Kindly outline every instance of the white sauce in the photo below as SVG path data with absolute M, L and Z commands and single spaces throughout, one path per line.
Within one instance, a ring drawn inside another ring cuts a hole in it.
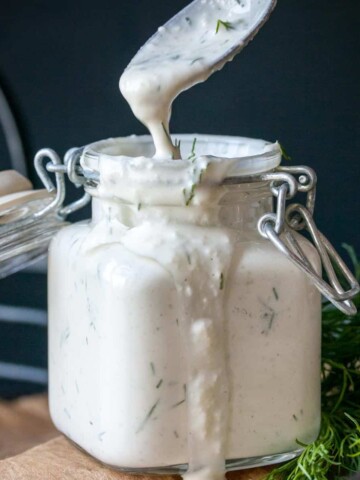
M 214 479 L 224 477 L 226 459 L 265 455 L 297 449 L 296 438 L 306 441 L 313 439 L 318 427 L 319 371 L 319 329 L 309 338 L 308 327 L 319 315 L 320 298 L 303 275 L 255 234 L 249 243 L 238 244 L 235 231 L 219 222 L 217 203 L 223 191 L 207 184 L 219 184 L 235 167 L 236 161 L 200 156 L 166 165 L 164 159 L 180 159 L 180 149 L 173 145 L 168 131 L 172 103 L 179 93 L 206 79 L 224 64 L 223 51 L 237 53 L 242 47 L 239 37 L 245 40 L 259 8 L 267 0 L 208 0 L 199 4 L 181 23 L 170 22 L 139 51 L 121 77 L 120 86 L 136 117 L 144 123 L 152 134 L 156 150 L 155 158 L 103 158 L 99 165 L 100 185 L 94 195 L 101 198 L 94 202 L 94 222 L 59 234 L 52 247 L 50 271 L 56 272 L 50 283 L 49 300 L 51 323 L 50 335 L 51 413 L 59 428 L 94 456 L 111 465 L 134 468 L 144 468 L 189 463 L 188 477 Z M 98 387 L 97 395 L 93 392 L 94 376 Z M 289 360 L 295 369 L 289 377 Z M 309 358 L 304 362 L 303 351 L 309 351 Z M 118 200 L 132 202 L 132 206 L 121 204 Z M 64 263 L 64 255 L 72 260 Z M 79 325 L 73 328 L 75 318 Z
M 209 185 L 210 180 L 217 183 L 239 167 L 237 159 L 220 160 L 200 155 L 198 162 L 204 172 L 194 197 L 187 207 L 182 192 L 199 174 L 191 168 L 192 162 L 146 161 L 144 157 L 113 157 L 104 155 L 99 160 L 100 185 L 94 192 L 93 221 L 89 224 L 75 225 L 63 230 L 52 243 L 49 260 L 49 337 L 50 405 L 52 417 L 58 428 L 92 455 L 109 465 L 137 469 L 189 463 L 189 477 L 216 479 L 224 475 L 226 459 L 269 455 L 298 449 L 297 437 L 306 443 L 316 438 L 320 420 L 320 296 L 304 275 L 257 233 L 256 221 L 269 207 L 255 208 L 253 204 L 219 208 L 220 189 Z M 302 239 L 302 246 L 316 265 L 317 256 Z M 257 150 L 277 150 L 277 145 L 267 146 L 258 142 Z M 166 205 L 160 206 L 159 190 Z M 109 154 L 114 147 L 108 141 Z
M 320 296 L 303 274 L 256 233 L 256 219 L 261 211 L 253 211 L 253 206 L 225 207 L 222 213 L 224 227 L 214 221 L 216 208 L 196 207 L 159 207 L 128 205 L 112 200 L 110 171 L 108 197 L 95 198 L 92 223 L 72 226 L 60 232 L 52 244 L 49 263 L 50 281 L 49 286 L 50 404 L 52 416 L 58 428 L 92 455 L 109 465 L 132 468 L 147 468 L 189 463 L 191 473 L 208 478 L 220 478 L 224 471 L 224 459 L 269 455 L 298 449 L 296 439 L 306 442 L 316 439 L 320 420 Z M 303 239 L 301 243 L 316 265 L 317 258 Z M 195 226 L 206 218 L 210 219 L 208 226 Z M 246 220 L 237 239 L 239 220 Z M 225 275 L 221 290 L 221 273 Z
M 225 63 L 241 50 L 252 28 L 268 5 L 269 0 L 204 0 L 196 5 L 189 5 L 180 22 L 175 18 L 162 27 L 158 31 L 140 50 L 132 60 L 120 79 L 120 88 L 123 95 L 129 103 L 135 116 L 146 125 L 153 137 L 158 158 L 180 158 L 179 148 L 174 147 L 169 136 L 169 124 L 172 102 L 182 92 L 197 83 L 205 81 L 213 72 L 222 68 Z M 223 59 L 225 51 L 230 53 L 230 58 Z

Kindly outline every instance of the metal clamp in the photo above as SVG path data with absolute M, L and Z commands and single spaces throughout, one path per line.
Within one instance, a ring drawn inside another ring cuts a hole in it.
M 311 169 L 304 166 L 298 167 L 280 167 L 274 172 L 270 187 L 273 194 L 277 198 L 276 207 L 276 213 L 269 213 L 262 216 L 258 223 L 258 229 L 260 234 L 267 239 L 294 264 L 307 275 L 322 294 L 340 310 L 344 313 L 350 315 L 356 314 L 356 307 L 351 300 L 360 290 L 360 286 L 337 252 L 325 236 L 317 229 L 313 217 L 316 193 L 316 173 Z M 328 282 L 321 277 L 317 272 L 297 240 L 294 230 L 299 231 L 305 228 L 309 233 L 314 245 L 320 256 L 322 264 L 328 278 Z M 286 201 L 294 197 L 297 192 L 307 193 L 306 206 L 297 203 L 286 206 Z M 349 288 L 345 290 L 342 286 L 336 271 L 338 271 L 347 283 Z M 290 182 L 283 176 L 284 172 L 293 178 Z M 299 175 L 298 181 L 294 175 Z M 296 185 L 294 190 L 294 180 Z
M 65 173 L 69 177 L 70 181 L 78 188 L 82 186 L 86 181 L 84 176 L 79 175 L 79 162 L 83 149 L 81 148 L 74 148 L 68 151 L 64 157 L 64 163 L 61 162 L 60 158 L 54 150 L 48 148 L 44 148 L 37 152 L 34 161 L 36 171 L 48 192 L 52 192 L 56 189 L 56 195 L 54 199 L 51 203 L 35 214 L 37 218 L 44 216 L 52 211 L 56 211 L 59 216 L 63 218 L 85 206 L 89 202 L 91 198 L 89 194 L 85 192 L 83 196 L 79 199 L 66 206 L 63 206 L 66 192 L 65 181 Z M 56 180 L 56 188 L 48 174 L 54 172 Z M 44 159 L 50 159 L 51 161 L 44 166 Z

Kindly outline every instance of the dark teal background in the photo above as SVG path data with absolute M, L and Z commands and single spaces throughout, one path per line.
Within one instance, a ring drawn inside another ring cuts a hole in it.
M 280 0 L 271 19 L 258 36 L 234 61 L 206 82 L 182 94 L 174 105 L 171 127 L 173 132 L 193 132 L 249 136 L 281 141 L 293 158 L 293 164 L 308 164 L 317 171 L 319 179 L 316 218 L 319 227 L 339 249 L 342 241 L 353 244 L 360 253 L 360 204 L 359 200 L 360 156 L 359 125 L 360 96 L 359 56 L 360 0 Z M 31 165 L 35 152 L 44 146 L 53 148 L 62 154 L 70 147 L 83 145 L 102 138 L 145 132 L 145 128 L 135 119 L 118 89 L 119 76 L 137 50 L 158 27 L 189 2 L 182 0 L 105 0 L 99 1 L 11 0 L 0 2 L 0 79 L 15 108 L 26 143 L 31 179 L 39 186 Z M 44 281 L 39 275 L 29 282 L 28 274 L 19 274 L 9 281 L 0 281 L 0 303 L 24 303 L 46 308 Z M 33 364 L 45 366 L 44 337 L 34 329 L 22 337 L 22 348 L 29 352 L 18 356 L 21 362 L 33 358 Z M 3 137 L 0 132 L 0 168 L 10 167 Z M 18 342 L 15 333 L 7 330 L 2 337 L 9 344 Z M 3 359 L 13 355 L 6 346 Z M 21 385 L 10 391 L 17 393 L 23 389 Z

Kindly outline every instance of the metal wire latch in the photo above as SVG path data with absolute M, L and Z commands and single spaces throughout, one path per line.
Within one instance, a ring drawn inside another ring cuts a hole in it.
M 305 166 L 296 166 L 292 167 L 278 167 L 274 172 L 251 176 L 241 179 L 242 183 L 258 181 L 270 181 L 270 188 L 276 200 L 275 213 L 268 213 L 262 216 L 258 223 L 258 229 L 260 234 L 267 239 L 294 264 L 307 275 L 322 294 L 340 310 L 344 313 L 350 315 L 356 314 L 356 307 L 351 300 L 360 290 L 360 286 L 344 262 L 326 237 L 317 229 L 313 217 L 315 203 L 317 178 L 314 170 Z M 326 273 L 327 281 L 319 275 L 307 257 L 296 237 L 296 231 L 307 230 L 320 256 L 323 268 Z M 294 203 L 287 206 L 287 202 L 299 192 L 305 192 L 307 197 L 305 206 L 299 203 Z M 346 281 L 348 288 L 344 289 L 340 280 L 341 276 Z
M 45 148 L 37 152 L 34 161 L 36 171 L 48 192 L 52 192 L 56 189 L 56 195 L 53 201 L 43 209 L 36 213 L 36 217 L 41 217 L 47 214 L 51 211 L 56 211 L 59 216 L 63 218 L 80 209 L 90 202 L 91 197 L 87 192 L 79 199 L 66 206 L 63 206 L 65 198 L 65 181 L 64 177 L 66 173 L 71 182 L 78 188 L 84 183 L 84 177 L 78 175 L 80 157 L 83 149 L 74 148 L 70 150 L 65 154 L 63 164 L 57 153 L 53 149 Z M 56 188 L 49 176 L 49 172 L 54 173 L 56 180 Z M 44 166 L 44 159 L 52 160 Z

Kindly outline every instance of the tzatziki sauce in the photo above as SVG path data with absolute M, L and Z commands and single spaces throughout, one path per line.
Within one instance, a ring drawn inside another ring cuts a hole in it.
M 113 142 L 104 143 L 97 168 L 100 178 L 99 185 L 89 189 L 93 198 L 93 222 L 71 227 L 58 234 L 51 247 L 49 268 L 52 279 L 49 287 L 51 399 L 50 406 L 57 427 L 93 455 L 109 465 L 134 469 L 189 465 L 185 476 L 202 480 L 219 480 L 225 476 L 226 460 L 259 457 L 298 449 L 297 438 L 305 442 L 315 439 L 319 424 L 320 373 L 319 369 L 320 327 L 316 322 L 320 311 L 320 296 L 303 274 L 257 233 L 255 212 L 260 215 L 262 207 L 242 206 L 229 210 L 218 205 L 224 193 L 221 182 L 234 173 L 244 157 L 251 156 L 251 141 L 234 147 L 204 154 L 196 152 L 196 138 L 186 154 L 172 141 L 169 130 L 172 103 L 181 92 L 204 80 L 225 64 L 224 50 L 237 54 L 242 48 L 238 35 L 246 38 L 261 0 L 203 0 L 180 22 L 169 22 L 137 53 L 120 78 L 120 88 L 135 116 L 150 130 L 155 148 L 152 156 L 145 154 L 141 147 L 124 148 L 118 155 L 112 155 Z M 255 149 L 258 155 L 274 152 L 280 156 L 278 144 L 259 143 Z M 299 239 L 315 266 L 319 260 L 304 239 Z M 252 215 L 251 230 L 244 221 Z M 94 380 L 99 387 L 94 394 Z

